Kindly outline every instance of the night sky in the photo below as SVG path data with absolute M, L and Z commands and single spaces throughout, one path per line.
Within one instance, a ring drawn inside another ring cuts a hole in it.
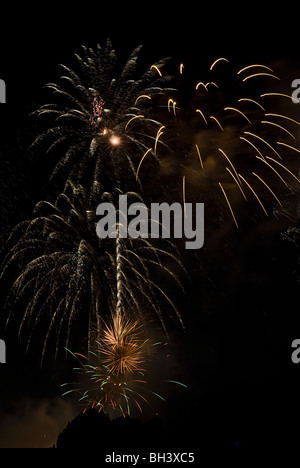
M 184 252 L 184 259 L 190 270 L 190 281 L 186 281 L 186 293 L 177 300 L 186 324 L 185 331 L 174 325 L 170 332 L 173 357 L 171 376 L 187 384 L 187 389 L 167 390 L 166 405 L 158 405 L 158 413 L 168 427 L 177 423 L 179 431 L 196 423 L 200 433 L 206 430 L 212 440 L 227 440 L 230 447 L 244 446 L 250 448 L 267 445 L 274 449 L 279 444 L 297 445 L 299 415 L 300 366 L 291 362 L 291 342 L 300 337 L 299 302 L 299 244 L 284 239 L 283 233 L 290 227 L 297 226 L 297 192 L 287 199 L 292 216 L 249 217 L 240 232 L 236 233 L 230 216 L 205 238 L 205 247 L 197 252 Z M 150 65 L 165 56 L 184 64 L 196 81 L 216 58 L 226 57 L 240 68 L 251 63 L 262 63 L 274 69 L 281 78 L 282 93 L 292 94 L 291 82 L 300 77 L 300 60 L 296 22 L 292 10 L 276 5 L 264 13 L 252 4 L 236 6 L 190 2 L 175 3 L 166 6 L 142 3 L 136 8 L 111 4 L 104 7 L 77 3 L 65 11 L 61 6 L 50 3 L 31 11 L 27 7 L 3 14 L 2 21 L 7 27 L 1 30 L 0 53 L 0 78 L 6 81 L 7 103 L 0 105 L 0 165 L 1 241 L 3 249 L 10 230 L 19 222 L 30 217 L 35 204 L 46 196 L 48 180 L 47 164 L 30 158 L 27 150 L 37 132 L 36 123 L 27 116 L 43 101 L 43 84 L 56 80 L 59 75 L 58 63 L 72 64 L 73 56 L 82 44 L 92 47 L 110 38 L 120 60 L 125 60 L 134 47 L 143 44 L 142 63 Z M 0 337 L 6 341 L 7 363 L 0 365 L 0 448 L 51 447 L 56 443 L 57 437 L 78 412 L 67 398 L 62 398 L 60 385 L 70 370 L 69 359 L 56 361 L 48 356 L 46 365 L 40 367 L 38 346 L 25 353 L 26 343 L 20 340 L 13 326 L 5 329 L 4 304 L 9 285 L 1 283 Z M 300 105 L 290 103 L 289 110 L 294 119 L 300 120 Z M 294 161 L 294 173 L 299 175 L 299 165 Z M 299 148 L 300 128 L 294 146 Z M 214 214 L 213 206 L 208 206 L 207 213 Z

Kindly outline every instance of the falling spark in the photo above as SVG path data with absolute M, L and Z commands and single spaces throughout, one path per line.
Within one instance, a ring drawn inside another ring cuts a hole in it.
M 296 137 L 284 127 L 280 125 L 270 121 L 261 121 L 262 124 L 267 124 L 275 126 L 278 128 L 279 128 L 284 131 L 289 135 L 295 140 L 296 140 Z
M 281 167 L 286 171 L 299 183 L 300 183 L 300 181 L 287 167 L 280 163 L 276 160 L 272 158 L 267 156 L 267 159 L 272 161 L 279 165 Z
M 201 115 L 203 119 L 207 126 L 208 124 L 208 123 L 203 113 L 200 109 L 196 109 L 196 113 L 200 113 L 200 115 Z
M 151 70 L 154 69 L 157 71 L 160 76 L 162 76 L 162 74 L 160 70 L 156 65 L 152 65 L 150 68 Z
M 251 122 L 247 116 L 241 111 L 240 110 L 233 107 L 228 107 L 224 108 L 225 112 L 227 110 L 232 110 L 240 114 L 241 115 L 251 124 Z
M 284 115 L 280 114 L 271 113 L 267 113 L 265 114 L 266 118 L 268 116 L 278 117 L 289 120 L 290 121 L 300 126 L 300 122 L 296 121 L 296 120 Z
M 227 203 L 231 213 L 232 217 L 237 228 L 239 229 L 238 223 L 237 222 L 233 211 L 230 203 L 227 196 L 225 191 L 221 183 L 219 181 L 219 185 L 222 191 Z
M 133 117 L 127 122 L 127 123 L 125 127 L 125 132 L 127 129 L 129 124 L 134 120 L 140 118 L 144 118 L 144 115 L 137 115 Z
M 253 172 L 252 174 L 260 180 L 266 187 L 274 197 L 280 206 L 282 206 L 282 205 L 279 199 L 278 198 L 269 186 L 260 176 Z
M 259 197 L 252 187 L 251 186 L 241 174 L 239 174 L 239 176 L 246 184 L 254 195 L 266 215 L 267 217 L 268 215 L 268 214 L 264 206 Z
M 291 149 L 299 153 L 300 153 L 300 150 L 290 145 L 283 142 L 279 142 L 278 140 L 277 144 L 280 145 L 282 145 Z
M 241 98 L 237 101 L 240 102 L 251 102 L 255 104 L 259 107 L 264 111 L 265 111 L 265 108 L 259 103 L 255 100 L 254 99 L 246 98 Z
M 156 155 L 158 141 L 160 137 L 163 133 L 163 131 L 162 131 L 165 127 L 164 125 L 160 127 L 158 131 L 156 136 L 154 150 L 154 154 Z
M 144 95 L 141 95 L 136 99 L 135 104 L 136 105 L 140 99 L 144 99 L 143 98 L 151 100 L 151 97 L 148 95 L 142 94 Z
M 268 76 L 274 78 L 278 80 L 280 80 L 280 78 L 272 74 L 266 73 L 255 73 L 257 74 L 253 74 L 248 76 L 243 79 L 244 82 L 248 80 L 249 79 L 254 78 L 260 76 Z
M 258 139 L 267 145 L 280 159 L 282 159 L 278 152 L 264 139 L 253 133 L 246 131 L 245 130 L 244 134 L 252 136 Z
M 247 200 L 247 199 L 243 190 L 242 189 L 242 188 L 239 182 L 232 172 L 230 170 L 227 166 L 226 169 L 232 177 L 233 178 L 235 182 L 242 194 L 245 200 L 246 202 Z
M 267 66 L 266 65 L 256 64 L 251 64 L 253 65 L 249 65 L 241 69 L 237 72 L 237 74 L 241 74 L 242 72 L 251 68 L 254 68 L 258 67 L 266 69 L 272 72 L 273 74 L 274 72 L 274 70 L 273 70 Z
M 198 155 L 199 159 L 202 169 L 204 169 L 203 163 L 199 148 L 197 144 L 196 145 L 195 144 Z
M 210 116 L 210 119 L 214 120 L 218 125 L 223 132 L 224 130 L 222 126 L 217 118 L 213 116 Z
M 221 61 L 225 61 L 229 63 L 229 60 L 225 58 L 221 57 L 214 61 L 210 68 L 210 71 L 212 71 L 215 65 Z
M 142 158 L 138 166 L 136 174 L 136 180 L 138 180 L 140 168 L 142 164 L 142 163 L 146 157 L 152 150 L 152 148 L 149 148 L 145 153 Z

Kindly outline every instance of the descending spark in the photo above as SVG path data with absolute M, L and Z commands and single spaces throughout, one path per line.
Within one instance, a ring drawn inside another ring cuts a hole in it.
M 285 166 L 276 160 L 272 158 L 267 156 L 267 159 L 272 161 L 279 165 L 281 167 L 286 171 L 299 183 L 300 183 L 300 180 Z
M 199 159 L 202 169 L 204 169 L 203 163 L 199 148 L 197 144 L 196 145 L 195 144 L 198 155 Z
M 231 205 L 229 201 L 226 193 L 221 183 L 219 181 L 219 185 L 222 191 L 227 203 L 231 213 L 232 217 L 237 228 L 239 229 L 238 223 L 237 222 L 233 211 Z
M 248 76 L 243 79 L 244 82 L 248 80 L 249 79 L 250 79 L 260 76 L 266 76 L 274 78 L 278 80 L 280 80 L 280 78 L 275 75 L 268 73 L 255 73 L 257 74 L 253 74 Z
M 283 142 L 278 141 L 277 143 L 278 145 L 282 145 L 291 149 L 299 153 L 300 153 L 300 149 L 298 149 L 290 145 Z
M 223 155 L 226 159 L 228 161 L 237 177 L 238 179 L 238 175 L 236 170 L 232 162 L 224 151 L 220 148 L 219 149 L 219 150 Z
M 262 124 L 266 124 L 276 126 L 278 128 L 279 128 L 284 131 L 289 135 L 295 140 L 296 140 L 296 137 L 289 131 L 284 127 L 280 125 L 270 121 L 261 121 Z
M 135 106 L 137 104 L 140 99 L 146 99 L 151 100 L 151 96 L 143 94 L 143 95 L 138 96 L 138 97 L 135 102 Z
M 268 146 L 281 160 L 282 159 L 280 155 L 266 140 L 259 136 L 253 133 L 246 131 L 245 130 L 244 134 L 252 136 L 256 138 L 257 139 L 258 139 Z
M 269 186 L 260 176 L 253 172 L 252 174 L 256 177 L 263 183 L 273 196 L 276 200 L 279 205 L 282 206 L 282 204 L 278 198 Z
M 243 112 L 236 108 L 232 107 L 227 107 L 223 109 L 226 110 L 231 110 L 236 112 L 243 116 L 251 125 L 251 121 L 249 119 Z
M 237 101 L 240 102 L 250 102 L 255 104 L 259 107 L 264 111 L 265 111 L 265 108 L 259 103 L 255 100 L 254 99 L 246 98 L 241 98 Z
M 224 130 L 224 129 L 217 118 L 213 116 L 210 116 L 210 119 L 214 120 L 218 125 L 223 132 Z
M 240 139 L 247 142 L 250 145 L 258 152 L 262 159 L 263 158 L 264 160 L 264 156 L 262 154 L 254 144 L 249 140 L 244 137 L 241 137 L 240 135 Z
M 296 121 L 296 120 L 289 117 L 285 115 L 272 113 L 266 113 L 265 115 L 266 117 L 269 116 L 277 117 L 285 119 L 290 121 L 298 125 L 299 126 L 300 126 L 300 122 Z
M 200 109 L 196 109 L 196 113 L 200 113 L 200 115 L 201 115 L 203 119 L 207 126 L 208 124 L 208 123 L 203 113 Z
M 152 70 L 153 69 L 157 71 L 160 77 L 161 75 L 162 77 L 162 74 L 159 68 L 157 67 L 159 66 L 153 65 L 149 68 Z
M 226 169 L 234 180 L 237 186 L 241 192 L 245 200 L 246 202 L 247 200 L 247 199 L 243 190 L 242 189 L 242 188 L 238 180 L 230 170 L 227 166 Z
M 214 61 L 210 68 L 210 71 L 212 71 L 216 64 L 222 61 L 230 62 L 229 61 L 229 60 L 225 58 L 221 57 Z
M 273 70 L 267 66 L 266 65 L 256 64 L 251 64 L 253 65 L 249 65 L 241 69 L 236 73 L 239 74 L 240 74 L 245 71 L 251 68 L 255 68 L 257 67 L 266 69 L 272 72 L 273 74 L 274 72 L 274 70 Z
M 273 96 L 278 96 L 285 97 L 289 99 L 291 99 L 291 95 L 288 95 L 283 93 L 273 92 L 268 92 L 270 93 L 265 93 L 260 95 L 260 97 Z
M 165 127 L 164 125 L 160 127 L 157 133 L 155 140 L 154 151 L 155 156 L 156 154 L 158 141 L 161 136 L 163 133 L 163 131 L 162 131 Z
M 268 214 L 264 206 L 259 197 L 252 187 L 251 186 L 241 174 L 239 174 L 239 177 L 244 181 L 255 197 L 259 203 L 262 209 L 266 215 L 267 217 L 268 215 Z
M 282 177 L 275 169 L 275 168 L 266 161 L 265 158 L 262 158 L 258 156 L 256 156 L 257 159 L 261 161 L 265 164 L 279 177 L 286 187 L 288 187 L 288 184 L 287 183 Z
M 149 148 L 145 153 L 142 158 L 138 166 L 136 174 L 136 180 L 138 180 L 139 174 L 140 169 L 143 162 L 147 155 L 152 151 L 154 150 L 151 148 Z
M 144 115 L 136 115 L 130 119 L 127 123 L 125 127 L 125 131 L 127 130 L 128 126 L 133 120 L 141 118 L 144 118 Z

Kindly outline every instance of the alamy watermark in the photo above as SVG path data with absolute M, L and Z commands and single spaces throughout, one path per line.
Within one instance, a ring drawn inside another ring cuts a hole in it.
M 119 205 L 117 209 L 112 203 L 106 202 L 99 204 L 96 211 L 96 216 L 102 216 L 96 226 L 96 230 L 98 237 L 102 239 L 119 237 L 122 238 L 150 238 L 155 239 L 160 238 L 186 238 L 185 245 L 185 249 L 200 249 L 204 243 L 204 203 L 196 203 L 194 208 L 193 203 L 184 203 L 183 205 L 177 202 L 170 205 L 167 203 L 151 203 L 150 210 L 144 203 L 138 202 L 128 205 L 127 195 L 119 195 Z
M 296 104 L 300 103 L 300 79 L 294 79 L 292 83 L 292 88 L 297 88 L 292 92 L 291 99 L 292 97 L 292 102 Z
M 4 340 L 0 339 L 0 364 L 6 363 L 6 345 Z
M 6 103 L 6 85 L 4 80 L 0 79 L 0 103 Z

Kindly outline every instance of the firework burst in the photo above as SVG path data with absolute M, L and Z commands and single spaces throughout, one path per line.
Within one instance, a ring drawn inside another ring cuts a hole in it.
M 204 80 L 200 81 L 188 75 L 187 67 L 180 65 L 176 92 L 169 93 L 165 99 L 166 117 L 161 116 L 162 125 L 157 134 L 155 144 L 144 153 L 140 160 L 137 176 L 143 181 L 148 155 L 153 154 L 160 158 L 162 179 L 167 183 L 169 178 L 178 177 L 180 189 L 174 196 L 180 195 L 184 202 L 192 200 L 203 201 L 207 209 L 214 208 L 207 218 L 216 220 L 217 225 L 224 212 L 228 211 L 235 225 L 239 229 L 239 216 L 243 217 L 243 211 L 249 214 L 258 212 L 267 217 L 281 206 L 285 197 L 299 189 L 298 166 L 297 160 L 300 150 L 297 143 L 300 129 L 300 122 L 279 110 L 291 103 L 290 95 L 282 93 L 278 88 L 280 81 L 271 68 L 260 64 L 254 64 L 235 70 L 233 65 L 225 58 L 220 58 L 212 64 Z
M 156 120 L 154 110 L 158 103 L 161 95 L 165 94 L 168 77 L 161 77 L 153 67 L 149 68 L 139 77 L 136 73 L 141 47 L 137 47 L 132 53 L 121 71 L 111 42 L 107 41 L 105 48 L 98 45 L 94 50 L 83 46 L 81 55 L 76 54 L 78 71 L 62 66 L 64 73 L 59 84 L 51 83 L 46 86 L 58 96 L 58 103 L 43 104 L 33 115 L 46 119 L 47 129 L 36 138 L 32 147 L 45 152 L 49 157 L 54 155 L 53 178 L 56 174 L 71 178 L 74 182 L 89 185 L 92 189 L 95 182 L 106 183 L 105 190 L 110 191 L 116 187 L 124 187 L 127 172 L 129 178 L 135 178 L 136 172 L 135 160 L 155 138 L 160 123 Z M 165 59 L 156 64 L 156 68 L 163 66 Z M 108 183 L 113 179 L 114 187 Z
M 72 330 L 79 327 L 86 332 L 88 346 L 91 341 L 91 331 L 93 327 L 101 330 L 103 318 L 113 316 L 116 309 L 121 313 L 123 308 L 129 307 L 132 315 L 144 320 L 147 315 L 154 312 L 164 326 L 168 313 L 175 312 L 177 317 L 181 320 L 180 314 L 176 306 L 167 293 L 152 276 L 160 272 L 166 281 L 171 280 L 181 285 L 179 277 L 175 270 L 183 267 L 176 250 L 170 242 L 152 244 L 149 239 L 119 239 L 117 224 L 115 238 L 101 240 L 96 233 L 96 212 L 85 189 L 68 182 L 64 193 L 59 195 L 55 203 L 41 202 L 37 204 L 33 219 L 20 223 L 13 231 L 8 241 L 8 252 L 3 264 L 1 279 L 11 284 L 10 292 L 7 299 L 8 320 L 16 316 L 18 308 L 25 310 L 20 321 L 19 332 L 30 330 L 28 344 L 34 329 L 40 326 L 45 336 L 42 357 L 53 334 L 57 337 L 56 353 L 63 346 L 69 347 Z M 114 199 L 112 194 L 104 194 L 102 200 Z M 141 202 L 140 197 L 132 193 L 131 198 Z
M 102 410 L 114 417 L 119 415 L 130 416 L 137 410 L 142 414 L 144 405 L 148 405 L 151 399 L 165 401 L 164 397 L 153 390 L 155 379 L 151 370 L 156 349 L 162 346 L 161 342 L 152 343 L 148 333 L 145 339 L 145 329 L 138 322 L 122 317 L 116 312 L 111 320 L 103 324 L 102 330 L 95 339 L 92 349 L 85 355 L 68 351 L 76 360 L 78 364 L 73 370 L 75 382 L 62 384 L 63 396 L 75 395 L 78 406 L 85 412 L 88 408 L 96 408 L 99 412 Z M 167 382 L 187 388 L 185 384 L 168 379 Z M 160 352 L 160 360 L 163 353 Z

